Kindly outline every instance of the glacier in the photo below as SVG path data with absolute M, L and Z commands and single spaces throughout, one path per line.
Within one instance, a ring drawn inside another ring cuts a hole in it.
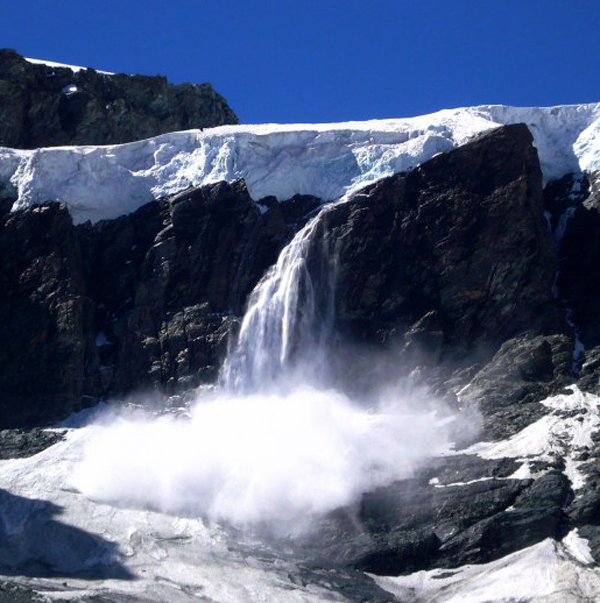
M 540 108 L 523 108 L 494 105 L 443 110 L 433 114 L 408 118 L 327 124 L 272 124 L 223 126 L 211 129 L 177 132 L 127 144 L 111 146 L 76 146 L 21 150 L 0 148 L 0 189 L 16 199 L 13 211 L 49 201 L 65 202 L 75 223 L 95 222 L 132 212 L 149 201 L 195 186 L 222 181 L 244 180 L 255 202 L 271 195 L 282 201 L 299 194 L 309 194 L 328 202 L 343 197 L 381 178 L 412 169 L 436 155 L 461 145 L 487 130 L 511 123 L 527 123 L 533 135 L 545 181 L 578 171 L 594 172 L 600 169 L 600 103 Z

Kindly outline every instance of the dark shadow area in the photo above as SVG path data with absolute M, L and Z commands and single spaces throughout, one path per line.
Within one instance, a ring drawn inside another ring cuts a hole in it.
M 131 580 L 135 578 L 118 560 L 117 545 L 98 536 L 59 522 L 55 517 L 61 513 L 61 507 L 47 501 L 27 498 L 15 495 L 0 489 L 0 575 L 9 576 L 48 577 L 75 577 L 93 580 L 110 579 Z

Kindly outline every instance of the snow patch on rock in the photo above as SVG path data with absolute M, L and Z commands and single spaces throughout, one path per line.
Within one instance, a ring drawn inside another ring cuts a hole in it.
M 594 565 L 595 563 L 593 558 L 588 540 L 580 536 L 577 529 L 573 529 L 565 536 L 562 542 L 566 549 L 571 555 L 574 558 L 584 565 Z
M 55 68 L 65 68 L 69 69 L 74 72 L 85 71 L 87 67 L 78 66 L 67 64 L 50 61 L 24 57 L 26 61 L 33 64 L 44 65 L 48 67 Z M 105 71 L 95 70 L 99 73 L 107 75 L 114 75 L 114 73 Z
M 497 442 L 485 442 L 476 444 L 460 452 L 466 454 L 476 454 L 487 459 L 514 458 L 521 460 L 525 465 L 519 470 L 519 477 L 530 477 L 529 461 L 551 461 L 557 458 L 563 458 L 565 462 L 565 475 L 569 478 L 574 491 L 580 490 L 585 484 L 585 476 L 579 468 L 586 462 L 580 459 L 582 453 L 591 451 L 594 447 L 592 435 L 600 429 L 600 397 L 582 391 L 576 386 L 570 386 L 571 393 L 558 395 L 548 398 L 541 403 L 552 411 L 510 438 Z

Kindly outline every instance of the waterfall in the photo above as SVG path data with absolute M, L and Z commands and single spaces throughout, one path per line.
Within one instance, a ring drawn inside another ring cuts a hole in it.
M 335 300 L 335 285 L 338 265 L 335 239 L 325 229 L 327 215 L 332 206 L 327 206 L 308 222 L 282 251 L 277 261 L 251 293 L 237 338 L 228 355 L 221 372 L 222 386 L 235 391 L 246 392 L 273 385 L 299 367 L 309 368 L 315 381 L 327 371 L 327 345 L 332 336 Z

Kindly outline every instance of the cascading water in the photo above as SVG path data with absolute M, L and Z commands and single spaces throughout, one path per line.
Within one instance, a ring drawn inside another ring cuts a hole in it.
M 345 352 L 335 336 L 336 289 L 341 278 L 341 242 L 334 204 L 325 206 L 297 233 L 250 296 L 240 330 L 221 371 L 219 388 L 197 391 L 186 415 L 174 417 L 168 415 L 152 418 L 118 417 L 89 436 L 83 460 L 71 479 L 74 487 L 91 499 L 162 512 L 204 517 L 238 527 L 267 526 L 270 534 L 310 531 L 313 520 L 336 509 L 349 508 L 363 493 L 411 475 L 429 457 L 448 449 L 450 414 L 426 394 L 407 390 L 394 373 L 384 376 L 368 397 L 346 386 L 348 364 L 338 371 L 337 361 Z
M 336 242 L 324 227 L 331 206 L 327 206 L 308 222 L 281 253 L 275 266 L 271 268 L 249 297 L 248 307 L 242 321 L 237 339 L 224 363 L 221 375 L 221 386 L 233 391 L 242 392 L 257 391 L 278 383 L 296 367 L 310 362 L 312 380 L 318 380 L 326 370 L 326 348 L 332 337 L 337 269 Z

